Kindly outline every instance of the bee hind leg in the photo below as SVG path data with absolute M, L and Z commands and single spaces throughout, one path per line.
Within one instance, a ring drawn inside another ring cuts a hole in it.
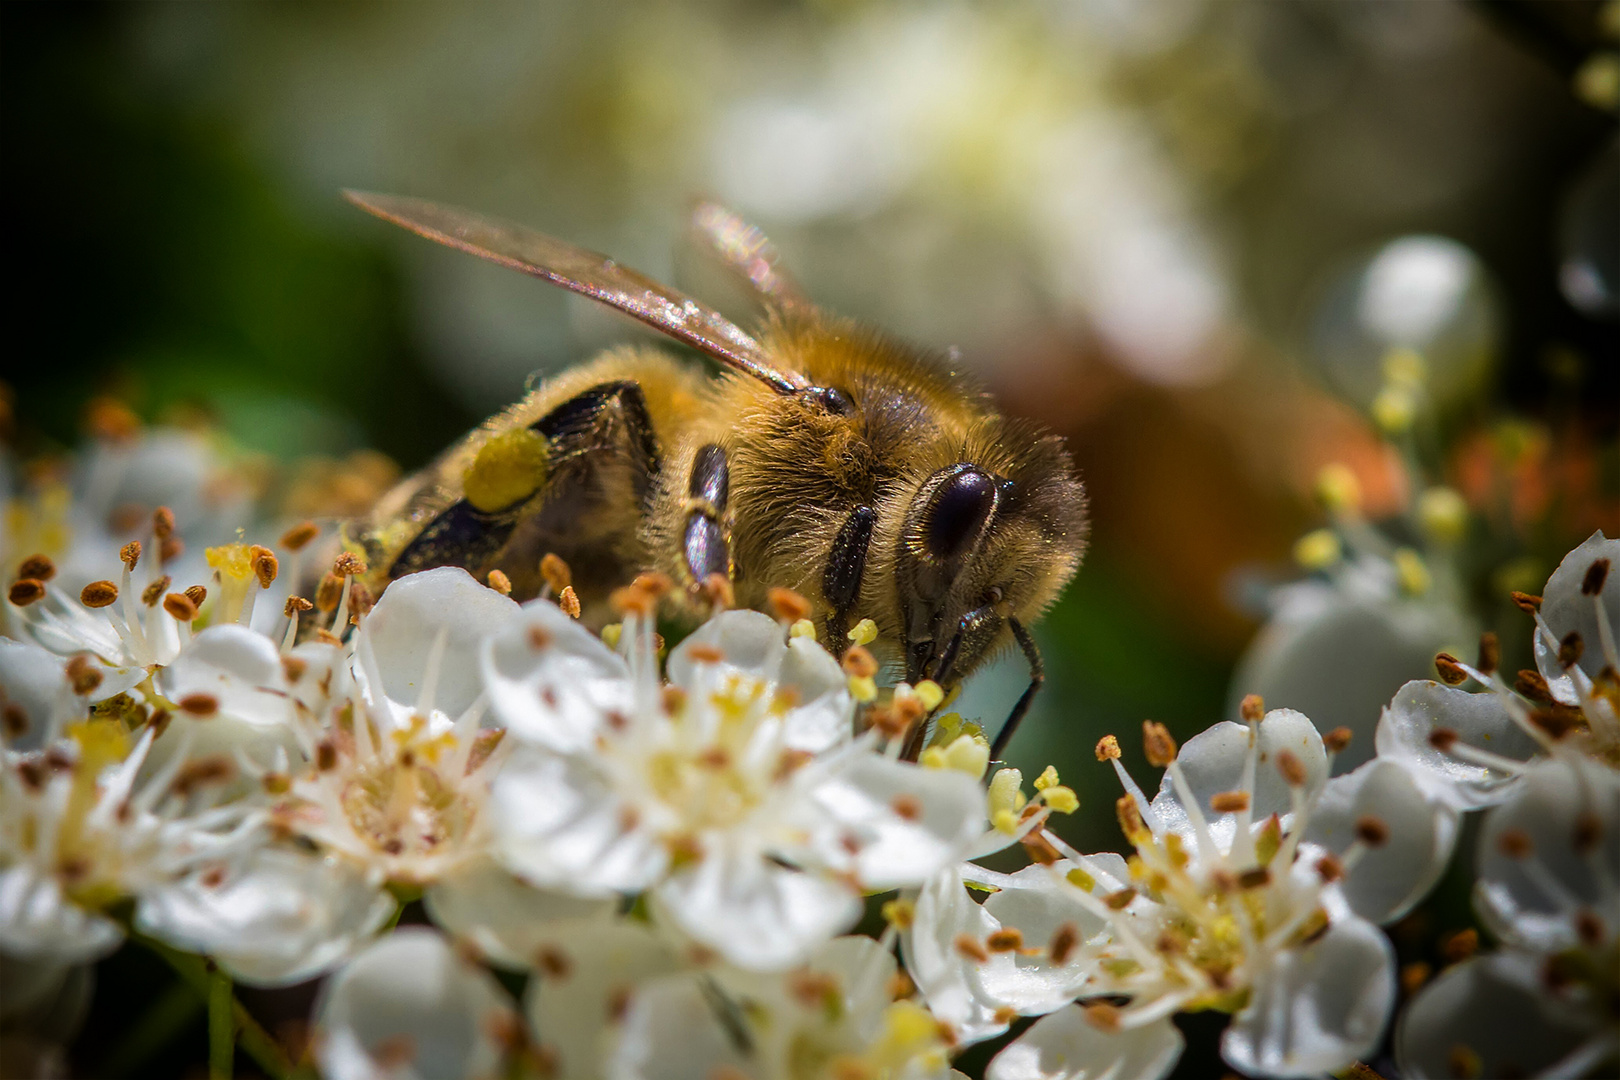
M 698 448 L 689 477 L 681 548 L 692 589 L 702 588 L 717 573 L 729 583 L 733 577 L 727 512 L 729 493 L 729 465 L 724 448 L 713 442 Z

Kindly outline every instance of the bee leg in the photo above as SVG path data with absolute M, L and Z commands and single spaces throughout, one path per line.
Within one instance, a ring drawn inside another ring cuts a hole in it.
M 719 574 L 729 581 L 732 576 L 729 531 L 726 526 L 726 511 L 729 494 L 729 467 L 724 448 L 711 442 L 697 449 L 689 479 L 682 543 L 683 555 L 694 586 L 707 582 L 713 574 Z
M 995 739 L 991 749 L 991 760 L 1002 761 L 1005 749 L 1031 705 L 1045 678 L 1043 661 L 1037 646 L 1031 634 L 1017 619 L 1008 618 L 1008 624 L 1030 667 L 1030 682 L 1016 703 Z
M 823 579 L 823 592 L 830 609 L 826 617 L 827 647 L 837 655 L 842 655 L 848 645 L 848 619 L 859 597 L 864 574 L 867 553 L 877 514 L 871 506 L 860 506 L 851 512 L 834 541 Z

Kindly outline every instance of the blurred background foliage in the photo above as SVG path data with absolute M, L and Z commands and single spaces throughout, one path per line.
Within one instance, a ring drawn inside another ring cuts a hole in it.
M 722 304 L 737 303 L 683 240 L 691 198 L 714 195 L 763 226 L 818 300 L 931 347 L 956 349 L 1008 407 L 1065 434 L 1091 491 L 1095 536 L 1086 568 L 1040 630 L 1052 678 L 1012 756 L 1027 772 L 1053 760 L 1088 804 L 1067 830 L 1083 849 L 1117 847 L 1112 782 L 1089 757 L 1097 736 L 1158 718 L 1184 737 L 1228 713 L 1233 669 L 1266 613 L 1270 587 L 1297 576 L 1290 547 L 1321 516 L 1311 492 L 1321 466 L 1341 460 L 1357 475 L 1369 518 L 1399 510 L 1412 487 L 1369 421 L 1390 344 L 1414 345 L 1429 363 L 1434 416 L 1423 464 L 1465 494 L 1482 523 L 1466 558 L 1466 596 L 1488 622 L 1508 566 L 1538 584 L 1563 551 L 1597 527 L 1620 532 L 1620 340 L 1617 291 L 1616 6 L 1592 2 L 1259 2 L 1036 0 L 981 5 L 860 2 L 490 3 L 8 4 L 0 8 L 3 176 L 13 268 L 5 377 L 16 397 L 13 438 L 24 457 L 72 445 L 89 397 L 113 392 L 150 420 L 206 421 L 283 471 L 314 454 L 340 475 L 350 453 L 373 447 L 408 471 L 541 376 L 639 332 L 626 321 L 529 280 L 391 231 L 340 201 L 343 186 L 419 195 L 497 213 L 574 240 Z M 1016 696 L 1021 669 L 1010 664 L 977 679 L 964 710 L 992 717 Z M 1147 779 L 1135 737 L 1126 737 L 1128 763 Z

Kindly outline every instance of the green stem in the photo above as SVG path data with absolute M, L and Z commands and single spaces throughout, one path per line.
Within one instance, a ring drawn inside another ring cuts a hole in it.
M 234 999 L 231 980 L 227 974 L 217 968 L 209 974 L 208 1010 L 209 1016 L 209 1068 L 210 1080 L 231 1080 L 233 1070 L 235 1047 Z
M 221 976 L 224 982 L 226 999 L 229 1003 L 229 1015 L 242 1049 L 273 1080 L 295 1080 L 306 1073 L 291 1062 L 283 1048 L 230 992 L 229 979 Z M 214 977 L 203 958 L 177 950 L 157 940 L 133 933 L 132 938 L 162 957 L 200 998 L 210 1004 L 210 1024 L 211 1074 L 215 1063 L 213 1058 L 215 1022 L 214 995 L 217 988 Z
M 202 1004 L 189 986 L 182 982 L 173 982 L 127 1031 L 102 1061 L 91 1068 L 91 1074 L 111 1077 L 142 1075 L 141 1068 L 195 1018 Z

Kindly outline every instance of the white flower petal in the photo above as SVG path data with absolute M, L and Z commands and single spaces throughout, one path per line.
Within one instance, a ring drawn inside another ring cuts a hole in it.
M 1430 744 L 1430 737 L 1439 727 L 1454 731 L 1462 743 L 1519 761 L 1526 761 L 1539 752 L 1539 745 L 1516 724 L 1499 697 L 1492 693 L 1473 694 L 1425 679 L 1406 683 L 1384 709 L 1378 725 L 1376 743 L 1380 756 L 1397 758 L 1433 780 L 1435 789 L 1457 809 L 1470 810 L 1493 804 L 1505 797 L 1514 777 L 1504 771 L 1466 762 Z
M 1065 859 L 1050 867 L 1028 866 L 1011 875 L 1008 884 L 986 898 L 981 908 L 1004 928 L 1018 929 L 1027 947 L 1042 951 L 1030 957 L 1013 952 L 1011 964 L 982 965 L 979 977 L 979 994 L 995 1004 L 1008 1006 L 1027 1016 L 1056 1010 L 1074 999 L 1093 973 L 1083 946 L 1107 931 L 1107 923 L 1074 900 L 1072 887 L 1061 880 L 1073 864 Z M 1077 933 L 1079 940 L 1065 966 L 1054 966 L 1044 948 L 1065 923 Z
M 0 728 L 0 741 L 7 749 L 21 751 L 38 749 L 58 737 L 65 725 L 88 714 L 88 700 L 75 695 L 65 672 L 66 660 L 33 643 L 0 638 L 0 707 L 6 710 L 4 724 Z
M 689 688 L 697 684 L 699 669 L 709 665 L 694 663 L 689 656 L 693 648 L 699 646 L 719 649 L 723 657 L 719 664 L 720 668 L 757 678 L 772 672 L 780 666 L 786 650 L 783 629 L 774 619 L 760 612 L 749 610 L 725 611 L 703 623 L 670 652 L 667 665 L 668 680 L 676 685 Z
M 612 1080 L 713 1080 L 717 1073 L 761 1080 L 775 1079 L 741 1051 L 716 1015 L 714 1005 L 697 976 L 669 976 L 652 981 L 637 992 L 625 1018 L 615 1053 L 605 1073 Z
M 297 741 L 293 725 L 294 706 L 277 645 L 263 635 L 234 623 L 201 630 L 160 675 L 159 682 L 164 697 L 177 702 L 194 695 L 206 695 L 218 703 L 215 713 L 195 721 L 181 714 L 153 747 L 145 772 L 149 775 L 167 761 L 172 748 L 180 742 L 181 729 L 189 728 L 186 753 L 192 758 L 243 751 L 256 760 L 269 761 L 276 747 L 283 747 L 296 761 Z
M 590 761 L 582 757 L 556 755 L 541 749 L 519 747 L 498 774 L 491 790 L 491 805 L 500 857 L 509 869 L 536 884 L 588 895 L 639 891 L 661 876 L 668 862 L 668 851 L 652 832 L 639 823 L 639 812 L 621 799 Z
M 56 879 L 30 863 L 20 862 L 0 871 L 0 949 L 13 956 L 29 959 L 52 959 L 63 962 L 90 962 L 113 952 L 124 938 L 117 924 L 74 903 L 64 895 Z
M 1179 1059 L 1186 1043 L 1183 1036 L 1168 1018 L 1130 1030 L 1108 1033 L 1089 1022 L 1080 1006 L 1072 1006 L 1042 1018 L 998 1054 L 985 1071 L 986 1080 L 1157 1080 L 1167 1074 Z
M 1444 871 L 1457 839 L 1459 812 L 1420 785 L 1406 768 L 1388 759 L 1373 759 L 1350 774 L 1330 779 L 1312 812 L 1304 838 L 1341 854 L 1356 840 L 1356 823 L 1364 816 L 1375 816 L 1389 828 L 1389 838 L 1381 847 L 1366 850 L 1339 886 L 1353 912 L 1382 926 L 1402 916 L 1430 890 Z
M 501 1073 L 504 1048 L 496 1037 L 501 1029 L 516 1022 L 511 1002 L 490 973 L 461 961 L 441 935 L 425 928 L 405 927 L 371 945 L 325 985 L 316 1008 L 315 1056 L 326 1080 L 373 1080 L 384 1076 L 399 1080 L 447 1080 L 498 1077 Z
M 993 954 L 983 966 L 964 956 L 955 945 L 963 934 L 980 942 L 1000 927 L 996 920 L 969 896 L 955 867 L 940 872 L 922 888 L 915 900 L 916 907 L 912 926 L 902 935 L 902 953 L 909 974 L 935 1017 L 951 1025 L 959 1043 L 968 1044 L 996 1036 L 1007 1029 L 1008 1023 L 996 1017 L 996 1007 L 977 992 L 984 967 L 1012 968 L 1014 961 L 1008 953 Z
M 422 903 L 435 923 L 455 937 L 468 939 L 495 963 L 514 968 L 528 968 L 541 949 L 551 947 L 583 931 L 586 924 L 611 918 L 618 905 L 616 899 L 578 897 L 528 886 L 491 862 L 480 862 L 427 887 Z
M 814 816 L 804 824 L 813 829 L 812 848 L 823 865 L 855 876 L 865 888 L 872 890 L 919 885 L 942 868 L 963 858 L 984 829 L 984 793 L 974 778 L 952 769 L 928 769 L 874 755 L 862 755 L 812 790 L 808 809 Z
M 1600 595 L 1611 632 L 1620 635 L 1620 539 L 1607 539 L 1600 530 L 1566 555 L 1544 587 L 1541 615 L 1551 631 L 1561 640 L 1571 632 L 1580 633 L 1584 648 L 1578 664 L 1588 676 L 1595 677 L 1608 661 L 1604 657 L 1594 598 L 1582 594 L 1581 586 L 1590 566 L 1598 559 L 1609 559 L 1610 568 Z M 1574 704 L 1578 698 L 1572 680 L 1557 661 L 1558 646 L 1548 643 L 1538 632 L 1534 641 L 1537 665 L 1556 697 L 1567 704 Z
M 521 616 L 486 641 L 479 660 L 493 715 L 515 736 L 563 753 L 587 749 L 608 714 L 629 714 L 635 705 L 626 662 L 550 601 L 536 600 L 524 606 Z
M 484 690 L 477 660 L 482 640 L 516 618 L 519 608 L 514 601 L 478 583 L 466 571 L 455 567 L 441 567 L 404 576 L 392 582 L 360 625 L 356 643 L 357 656 L 369 649 L 383 683 L 380 694 L 407 711 L 414 708 L 429 676 L 428 663 L 438 636 L 445 635 L 447 645 L 438 669 L 433 708 L 453 719 L 467 709 Z M 363 687 L 375 704 L 379 691 L 360 678 Z M 364 675 L 365 667 L 357 664 L 357 676 Z
M 803 961 L 823 941 L 854 926 L 862 910 L 861 897 L 845 883 L 782 867 L 745 847 L 726 845 L 723 834 L 711 834 L 701 839 L 714 845 L 694 864 L 678 870 L 653 889 L 659 913 L 694 939 L 716 950 L 730 962 L 749 970 L 778 970 Z
M 1222 1057 L 1231 1067 L 1255 1077 L 1303 1077 L 1339 1071 L 1377 1047 L 1395 999 L 1394 951 L 1382 933 L 1368 921 L 1353 917 L 1336 922 L 1312 943 L 1273 952 L 1266 967 L 1254 974 L 1251 1001 L 1235 1017 L 1222 1037 Z
M 255 986 L 283 986 L 313 978 L 343 961 L 377 932 L 395 909 L 392 897 L 341 861 L 277 847 L 258 849 L 238 865 L 203 868 L 167 886 L 143 894 L 136 911 L 136 924 L 142 931 L 184 950 L 211 955 L 240 982 Z
M 1404 1008 L 1395 1032 L 1394 1051 L 1401 1076 L 1413 1080 L 1450 1080 L 1458 1074 L 1455 1058 L 1460 1054 L 1474 1057 L 1482 1077 L 1527 1076 L 1571 1078 L 1585 1074 L 1586 1069 L 1554 1069 L 1555 1065 L 1576 1056 L 1585 1045 L 1602 1049 L 1602 1022 L 1551 999 L 1538 974 L 1541 958 L 1512 952 L 1472 958 L 1445 970 Z M 1612 1049 L 1616 1038 L 1611 1030 L 1607 1036 Z
M 1291 803 L 1290 788 L 1277 768 L 1277 755 L 1285 749 L 1293 753 L 1305 769 L 1304 794 L 1307 802 L 1315 798 L 1328 779 L 1328 763 L 1320 735 L 1310 718 L 1288 708 L 1268 711 L 1258 725 L 1259 748 L 1251 809 L 1251 820 L 1260 822 L 1274 812 L 1288 819 Z M 1177 761 L 1216 842 L 1225 850 L 1234 835 L 1236 818 L 1235 814 L 1214 814 L 1209 801 L 1215 794 L 1240 789 L 1250 736 L 1249 725 L 1223 720 L 1195 736 L 1181 746 Z M 1191 841 L 1195 830 L 1167 771 L 1151 807 L 1165 827 Z
M 647 925 L 621 920 L 584 923 L 566 939 L 548 946 L 551 971 L 540 971 L 530 980 L 524 1007 L 539 1043 L 556 1058 L 558 1080 L 595 1080 L 604 1073 L 605 1057 L 639 985 L 652 977 L 674 973 L 681 966 L 671 947 Z
M 793 638 L 788 644 L 778 677 L 778 686 L 792 692 L 799 704 L 789 710 L 783 721 L 783 743 L 790 748 L 811 753 L 822 753 L 851 740 L 853 733 L 853 701 L 848 688 L 848 680 L 838 662 L 825 648 L 806 638 Z
M 1604 921 L 1604 941 L 1620 936 L 1620 790 L 1620 773 L 1574 754 L 1540 762 L 1527 771 L 1506 801 L 1487 816 L 1479 838 L 1476 902 L 1481 917 L 1498 938 L 1549 954 L 1579 944 L 1576 922 L 1578 912 Z M 1510 831 L 1529 839 L 1529 853 L 1517 858 L 1503 851 L 1503 836 Z M 1589 849 L 1582 850 L 1577 841 L 1577 830 L 1597 827 Z

